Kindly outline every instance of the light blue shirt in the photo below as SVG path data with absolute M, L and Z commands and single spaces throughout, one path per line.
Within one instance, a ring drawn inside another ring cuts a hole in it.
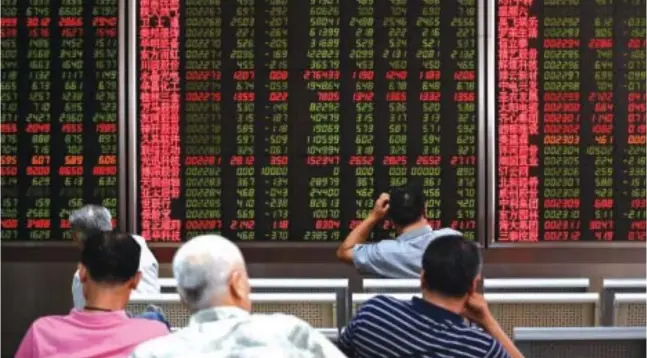
M 449 228 L 434 230 L 429 226 L 425 226 L 420 228 L 403 233 L 394 240 L 383 240 L 377 243 L 365 244 L 356 245 L 353 249 L 353 262 L 356 268 L 363 273 L 371 274 L 385 278 L 419 278 L 422 267 L 422 257 L 429 243 L 437 237 L 452 235 L 463 235 L 459 232 Z

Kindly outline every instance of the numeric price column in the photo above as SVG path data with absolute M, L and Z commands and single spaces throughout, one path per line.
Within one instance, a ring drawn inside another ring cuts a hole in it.
M 441 169 L 441 72 L 440 68 L 441 28 L 441 8 L 439 0 L 422 0 L 419 15 L 416 19 L 416 28 L 420 34 L 420 46 L 416 51 L 415 58 L 420 64 L 419 78 L 420 82 L 420 90 L 419 99 L 421 107 L 421 114 L 420 118 L 421 124 L 421 148 L 410 170 L 410 176 L 421 183 L 426 197 L 427 210 L 426 216 L 433 228 L 441 227 L 441 209 L 440 190 L 442 182 Z
M 62 228 L 69 229 L 69 224 L 66 220 L 71 212 L 83 206 L 84 166 L 84 132 L 88 132 L 92 129 L 84 123 L 84 69 L 86 65 L 84 61 L 84 45 L 85 39 L 83 7 L 73 0 L 62 0 L 61 5 L 58 9 L 58 36 L 60 36 L 60 51 L 59 58 L 61 69 L 62 91 L 54 91 L 56 96 L 62 96 L 55 101 L 60 100 L 61 105 L 57 120 L 63 139 L 62 147 L 63 161 L 52 164 L 61 165 L 56 169 L 62 183 L 60 193 L 53 193 L 57 199 L 57 204 Z M 64 238 L 71 239 L 71 231 L 64 232 Z M 54 145 L 59 146 L 60 142 Z
M 450 160 L 451 169 L 455 172 L 456 208 L 456 213 L 450 225 L 462 232 L 468 238 L 476 240 L 476 185 L 477 177 L 476 173 L 477 155 L 477 108 L 476 104 L 477 90 L 477 18 L 477 8 L 475 0 L 462 0 L 457 3 L 456 13 L 450 24 L 455 32 L 456 44 L 450 56 L 451 59 L 455 59 L 456 66 L 452 75 L 455 85 L 454 104 L 458 122 L 456 126 L 456 146 Z
M 613 187 L 614 165 L 613 143 L 614 117 L 613 31 L 613 4 L 595 4 L 591 3 L 587 4 L 594 7 L 592 12 L 594 13 L 592 33 L 586 44 L 586 50 L 593 60 L 592 67 L 593 80 L 592 88 L 585 93 L 587 97 L 585 104 L 591 108 L 590 118 L 584 117 L 583 123 L 588 122 L 591 126 L 591 135 L 587 139 L 583 134 L 583 141 L 590 138 L 586 151 L 590 164 L 584 166 L 583 171 L 592 171 L 588 177 L 593 179 L 593 217 L 589 220 L 587 229 L 596 240 L 611 240 L 614 235 L 614 191 Z M 580 30 L 572 27 L 571 32 Z
M 183 110 L 183 168 L 185 207 L 184 234 L 182 238 L 187 239 L 203 234 L 218 232 L 222 231 L 222 205 L 221 201 L 222 181 L 222 151 L 221 147 L 222 127 L 221 96 L 222 38 L 221 0 L 187 0 L 183 9 L 183 21 L 182 42 L 184 58 L 183 64 L 184 69 L 183 82 L 184 93 Z
M 118 192 L 118 177 L 117 173 L 118 159 L 118 122 L 117 118 L 118 108 L 118 81 L 119 77 L 118 54 L 118 1 L 95 1 L 92 8 L 92 29 L 94 33 L 94 52 L 92 57 L 94 66 L 94 97 L 89 99 L 92 104 L 91 108 L 84 109 L 90 112 L 96 135 L 91 139 L 86 137 L 86 141 L 96 141 L 89 147 L 94 148 L 100 148 L 100 155 L 88 156 L 90 172 L 86 171 L 84 180 L 88 181 L 88 177 L 97 183 L 91 196 L 101 200 L 102 205 L 110 210 L 113 218 L 113 227 L 117 226 L 118 210 L 117 204 Z
M 2 0 L 2 16 L 0 20 L 1 69 L 0 73 L 1 83 L 1 116 L 0 131 L 2 140 L 0 168 L 1 173 L 0 177 L 2 196 L 2 213 L 1 224 L 2 232 L 1 236 L 2 240 L 13 240 L 18 238 L 18 200 L 19 196 L 18 179 L 18 124 L 19 82 L 18 33 L 18 8 L 15 0 Z
M 355 176 L 355 213 L 349 224 L 349 229 L 356 227 L 362 220 L 368 216 L 374 204 L 374 198 L 375 130 L 374 103 L 375 99 L 374 42 L 374 0 L 359 0 L 356 4 L 353 15 L 350 19 L 349 26 L 354 37 L 354 46 L 350 50 L 349 58 L 353 65 L 352 74 L 354 84 L 353 101 L 355 105 L 355 126 L 354 151 L 349 160 L 348 165 L 353 168 Z
M 529 1 L 521 3 L 516 0 L 499 0 L 497 10 L 497 83 L 498 177 L 498 241 L 539 241 L 539 229 L 538 176 L 532 172 L 538 165 L 538 147 L 533 143 L 537 140 L 539 111 L 538 66 L 538 51 L 533 46 L 538 34 L 538 25 L 537 18 L 530 15 L 531 5 Z
M 647 205 L 646 200 L 646 160 L 647 156 L 645 144 L 647 119 L 646 114 L 647 91 L 646 86 L 646 41 L 645 43 L 647 17 L 645 0 L 626 1 L 628 5 L 624 11 L 627 17 L 622 26 L 626 32 L 627 43 L 626 47 L 628 50 L 624 58 L 628 60 L 625 73 L 622 82 L 626 83 L 627 99 L 627 134 L 626 165 L 630 203 L 627 217 L 631 220 L 628 235 L 628 241 L 646 241 L 646 222 L 645 218 Z
M 29 140 L 31 146 L 26 148 L 28 153 L 20 153 L 19 158 L 29 158 L 26 163 L 19 163 L 19 173 L 24 169 L 26 191 L 20 193 L 25 201 L 25 214 L 27 233 L 30 240 L 46 240 L 52 238 L 51 223 L 51 187 L 53 183 L 51 179 L 51 116 L 51 90 L 52 86 L 51 71 L 52 49 L 50 43 L 50 24 L 51 20 L 50 3 L 33 1 L 27 8 L 26 14 L 28 37 L 27 64 L 29 72 L 29 88 L 27 106 L 23 118 L 19 118 L 19 122 L 24 123 L 24 130 L 27 134 L 24 138 Z
M 266 80 L 268 81 L 267 108 L 263 125 L 265 141 L 263 147 L 263 154 L 261 171 L 263 194 L 264 199 L 261 213 L 266 216 L 263 221 L 262 233 L 267 233 L 267 238 L 271 240 L 289 240 L 289 214 L 288 210 L 289 174 L 288 166 L 289 152 L 288 89 L 288 33 L 289 29 L 288 16 L 288 0 L 266 0 L 266 11 L 265 15 L 267 59 L 263 73 L 268 73 Z
M 401 187 L 407 184 L 407 168 L 408 162 L 407 131 L 407 80 L 408 76 L 407 49 L 407 0 L 389 0 L 385 15 L 382 23 L 388 39 L 388 44 L 382 55 L 387 64 L 387 70 L 385 74 L 386 84 L 386 102 L 388 106 L 388 150 L 381 163 L 388 168 L 389 188 Z M 385 221 L 385 229 L 389 227 L 389 222 Z
M 309 106 L 311 130 L 307 135 L 306 154 L 306 164 L 308 172 L 308 185 L 310 217 L 312 222 L 304 233 L 303 239 L 307 241 L 327 241 L 340 239 L 341 218 L 340 211 L 340 64 L 340 17 L 339 0 L 310 0 L 309 13 L 309 44 L 307 54 L 308 63 L 307 68 L 302 74 L 311 98 Z
M 255 236 L 255 191 L 256 185 L 254 148 L 255 144 L 255 82 L 254 39 L 255 9 L 253 0 L 237 0 L 235 9 L 235 13 L 230 25 L 235 32 L 236 44 L 230 56 L 230 60 L 234 61 L 234 89 L 233 100 L 235 105 L 236 141 L 236 149 L 230 160 L 230 165 L 236 169 L 236 214 L 229 226 L 239 240 L 253 240 Z
M 579 154 L 581 110 L 580 99 L 580 42 L 579 38 L 580 18 L 580 10 L 578 6 L 559 4 L 555 3 L 544 6 L 542 75 L 543 109 L 543 130 L 544 134 L 543 149 L 544 178 L 543 182 L 542 201 L 544 209 L 544 231 L 543 240 L 548 241 L 580 240 L 580 185 L 580 158 Z

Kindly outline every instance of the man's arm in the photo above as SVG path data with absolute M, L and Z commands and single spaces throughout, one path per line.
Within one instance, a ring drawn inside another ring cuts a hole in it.
M 388 202 L 389 198 L 388 194 L 384 193 L 377 198 L 375 205 L 368 217 L 365 219 L 355 228 L 351 232 L 338 248 L 336 254 L 339 260 L 346 263 L 353 264 L 353 251 L 356 246 L 365 242 L 366 242 L 371 232 L 377 223 L 384 218 L 388 211 L 389 207 Z
M 478 323 L 482 328 L 496 340 L 492 350 L 487 357 L 490 358 L 525 358 L 523 355 L 501 327 L 489 310 L 483 295 L 475 293 L 470 296 L 466 304 L 463 316 L 474 322 Z M 505 353 L 496 348 L 499 344 L 505 349 Z

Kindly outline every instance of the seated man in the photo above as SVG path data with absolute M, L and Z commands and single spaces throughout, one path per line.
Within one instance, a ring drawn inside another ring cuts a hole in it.
M 108 231 L 112 231 L 111 215 L 108 209 L 104 207 L 96 205 L 87 205 L 71 213 L 69 220 L 75 241 L 76 241 L 82 246 L 87 236 L 94 232 Z M 141 294 L 159 294 L 161 290 L 158 280 L 158 262 L 148 247 L 144 238 L 134 235 L 130 235 L 141 247 L 141 256 L 139 259 L 139 269 L 142 277 L 141 281 L 134 292 Z M 83 294 L 83 289 L 81 284 L 78 269 L 73 277 L 72 288 L 73 303 L 75 308 L 80 309 L 85 305 Z
M 66 316 L 49 316 L 38 319 L 31 326 L 23 339 L 16 355 L 17 358 L 54 357 L 125 357 L 132 352 L 133 348 L 146 340 L 168 334 L 168 329 L 163 323 L 151 320 L 129 318 L 124 310 L 131 292 L 139 282 L 141 275 L 138 271 L 141 247 L 129 234 L 116 232 L 99 232 L 87 238 L 83 246 L 79 268 L 79 275 L 86 303 L 82 309 L 74 309 Z
M 295 317 L 281 314 L 266 315 L 260 314 L 251 314 L 250 286 L 243 257 L 237 246 L 226 239 L 216 235 L 198 236 L 185 244 L 176 253 L 173 262 L 173 270 L 178 290 L 183 301 L 193 313 L 187 327 L 165 337 L 148 342 L 136 348 L 131 357 L 137 358 L 154 357 L 205 357 L 209 356 L 230 357 L 343 357 L 342 353 L 326 338 L 305 322 Z
M 340 348 L 351 357 L 477 357 L 488 358 L 511 357 L 517 358 L 523 356 L 490 313 L 483 296 L 476 292 L 481 276 L 481 258 L 477 244 L 460 236 L 453 235 L 438 238 L 431 242 L 425 251 L 422 261 L 423 270 L 421 276 L 422 298 L 413 297 L 412 301 L 402 301 L 386 296 L 377 296 L 364 303 L 343 332 L 339 341 Z M 482 326 L 485 331 L 465 323 L 466 318 Z
M 449 229 L 432 230 L 425 217 L 425 198 L 421 188 L 414 186 L 410 186 L 403 188 L 393 189 L 390 194 L 382 193 L 377 200 L 371 214 L 354 229 L 337 249 L 337 256 L 341 261 L 353 264 L 361 272 L 371 274 L 385 278 L 418 278 L 421 270 L 422 254 L 429 243 L 435 238 L 446 235 L 461 235 L 457 231 Z M 377 243 L 365 244 L 372 230 L 387 214 L 395 225 L 398 236 L 395 240 L 383 240 Z

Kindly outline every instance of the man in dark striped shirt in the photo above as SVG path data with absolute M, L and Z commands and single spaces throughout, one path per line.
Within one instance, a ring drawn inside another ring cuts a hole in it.
M 490 313 L 482 295 L 476 292 L 481 277 L 480 273 L 482 261 L 477 244 L 457 235 L 438 237 L 430 243 L 424 253 L 422 261 L 423 272 L 421 276 L 422 298 L 413 297 L 409 302 L 386 296 L 377 296 L 364 303 L 343 332 L 339 342 L 340 348 L 350 357 L 412 357 L 517 358 L 523 356 Z M 473 327 L 466 323 L 466 319 L 479 324 L 483 329 Z

